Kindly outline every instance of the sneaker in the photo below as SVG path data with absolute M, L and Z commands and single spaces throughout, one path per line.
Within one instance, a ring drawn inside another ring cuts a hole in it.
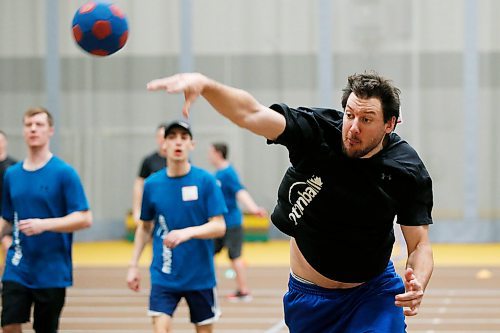
M 250 293 L 243 293 L 239 290 L 234 293 L 227 296 L 228 301 L 233 302 L 250 302 L 252 299 L 252 297 Z

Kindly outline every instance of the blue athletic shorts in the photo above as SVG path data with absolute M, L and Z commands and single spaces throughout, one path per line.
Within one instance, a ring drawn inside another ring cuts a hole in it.
M 172 317 L 181 298 L 185 298 L 190 311 L 190 318 L 192 323 L 198 325 L 205 325 L 213 323 L 219 319 L 221 312 L 217 302 L 216 288 L 203 290 L 185 291 L 173 292 L 161 286 L 153 284 L 151 288 L 148 314 L 151 316 L 157 316 L 162 314 L 166 314 Z
M 285 321 L 291 333 L 366 333 L 406 333 L 405 319 L 402 308 L 395 306 L 395 295 L 405 292 L 402 280 L 395 271 L 393 264 L 390 261 L 384 273 L 357 287 L 348 289 L 329 289 L 302 282 L 291 276 L 289 280 L 289 289 L 284 296 L 284 305 Z

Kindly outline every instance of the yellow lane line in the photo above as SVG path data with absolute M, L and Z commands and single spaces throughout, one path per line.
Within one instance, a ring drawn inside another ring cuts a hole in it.
M 490 244 L 433 244 L 434 258 L 436 266 L 500 266 L 500 243 L 494 243 Z M 129 262 L 133 246 L 131 242 L 125 240 L 121 241 L 114 241 L 83 243 L 75 243 L 73 249 L 73 254 L 74 264 L 78 266 L 126 266 Z M 288 241 L 284 240 L 279 241 L 257 242 L 251 242 L 245 243 L 243 256 L 249 266 L 287 266 L 289 263 L 289 248 Z M 147 246 L 141 258 L 140 264 L 144 266 L 148 266 L 151 259 L 151 247 Z M 226 252 L 221 252 L 215 259 L 217 265 L 229 265 L 229 263 Z

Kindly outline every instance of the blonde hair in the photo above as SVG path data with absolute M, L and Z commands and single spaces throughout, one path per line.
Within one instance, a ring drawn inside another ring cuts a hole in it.
M 29 108 L 24 114 L 23 118 L 23 122 L 25 118 L 28 118 L 38 114 L 46 114 L 47 116 L 48 122 L 50 127 L 53 127 L 54 123 L 54 122 L 53 118 L 51 114 L 46 108 L 39 106 L 37 107 L 33 107 Z

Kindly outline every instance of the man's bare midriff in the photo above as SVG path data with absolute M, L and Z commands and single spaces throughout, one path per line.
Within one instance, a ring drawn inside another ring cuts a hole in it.
M 294 238 L 291 238 L 290 245 L 290 261 L 291 271 L 297 276 L 301 278 L 311 282 L 318 286 L 325 288 L 336 289 L 343 289 L 352 288 L 360 285 L 363 283 L 347 283 L 333 280 L 326 277 L 315 270 L 306 260 L 300 251 L 296 243 Z

